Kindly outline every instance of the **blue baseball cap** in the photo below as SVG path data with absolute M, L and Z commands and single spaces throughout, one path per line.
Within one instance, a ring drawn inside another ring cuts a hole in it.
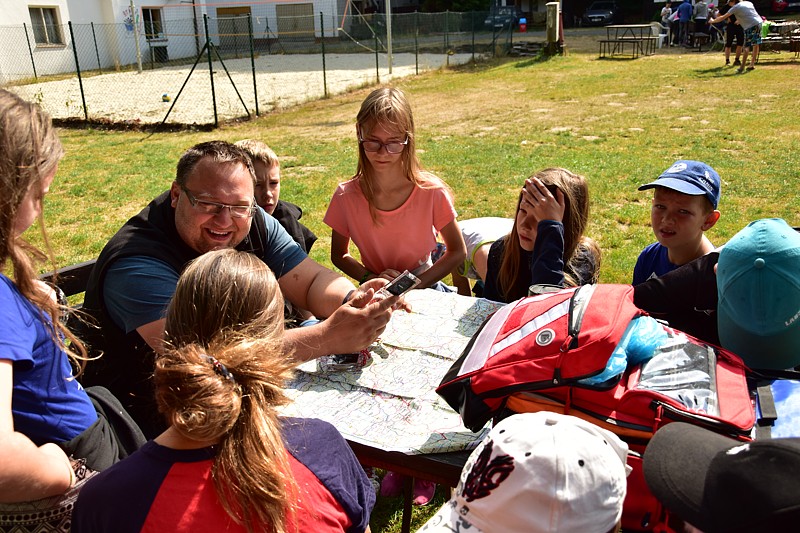
M 712 205 L 713 209 L 717 209 L 721 193 L 721 182 L 718 173 L 710 166 L 702 162 L 690 160 L 678 160 L 658 177 L 656 181 L 640 186 L 638 191 L 660 187 L 665 187 L 689 195 L 704 195 Z
M 788 369 L 800 365 L 800 234 L 781 219 L 763 219 L 751 223 L 735 235 L 721 250 L 717 266 L 718 301 L 717 318 L 721 346 L 741 357 L 750 368 L 763 369 Z

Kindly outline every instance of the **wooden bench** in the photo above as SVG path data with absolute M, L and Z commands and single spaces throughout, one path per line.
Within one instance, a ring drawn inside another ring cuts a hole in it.
M 67 297 L 74 296 L 85 292 L 90 274 L 97 259 L 93 259 L 81 263 L 61 268 L 55 272 L 51 272 L 40 275 L 39 279 L 48 283 L 58 286 Z M 73 304 L 73 307 L 80 307 L 81 303 Z
M 513 43 L 510 53 L 513 56 L 535 56 L 539 54 L 547 44 L 543 42 L 523 41 L 518 41 Z
M 600 47 L 599 58 L 603 58 L 626 55 L 625 52 L 626 47 L 630 46 L 630 53 L 631 59 L 637 59 L 641 51 L 644 39 L 632 38 L 627 38 L 623 39 L 603 39 L 599 41 Z
M 599 40 L 600 47 L 599 58 L 602 58 L 629 55 L 631 59 L 635 59 L 642 55 L 650 55 L 654 54 L 658 37 L 654 36 L 646 37 L 626 37 L 614 39 L 603 39 Z M 630 47 L 630 51 L 626 55 L 626 48 Z
M 697 52 L 702 52 L 702 46 L 711 43 L 710 38 L 710 34 L 705 33 L 694 32 L 696 33 L 688 33 L 693 47 L 697 47 Z

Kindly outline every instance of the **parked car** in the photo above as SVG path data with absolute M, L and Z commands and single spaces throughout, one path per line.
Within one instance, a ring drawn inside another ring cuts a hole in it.
M 620 15 L 619 8 L 614 1 L 603 0 L 603 1 L 594 1 L 584 13 L 582 17 L 582 23 L 589 26 L 596 25 L 605 25 L 620 21 Z
M 791 11 L 796 11 L 800 10 L 800 1 L 796 0 L 773 0 L 771 5 L 771 9 L 772 13 L 778 14 Z
M 488 16 L 484 22 L 484 26 L 489 29 L 514 28 L 518 25 L 521 13 L 515 6 L 497 6 L 492 8 Z

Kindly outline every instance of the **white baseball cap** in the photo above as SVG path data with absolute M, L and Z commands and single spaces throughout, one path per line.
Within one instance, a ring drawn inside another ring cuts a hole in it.
M 472 453 L 464 466 L 455 494 L 419 531 L 431 532 L 520 533 L 592 531 L 609 532 L 620 520 L 630 467 L 626 465 L 628 446 L 612 433 L 576 417 L 548 412 L 514 414 L 498 423 Z

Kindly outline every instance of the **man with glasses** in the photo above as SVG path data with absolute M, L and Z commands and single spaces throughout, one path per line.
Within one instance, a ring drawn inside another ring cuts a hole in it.
M 384 329 L 397 297 L 366 306 L 374 290 L 386 281 L 371 282 L 357 292 L 351 282 L 308 258 L 275 219 L 265 213 L 254 201 L 254 172 L 250 159 L 241 148 L 223 141 L 213 141 L 192 146 L 180 159 L 172 186 L 126 223 L 103 249 L 90 277 L 83 306 L 101 328 L 85 328 L 82 336 L 95 354 L 104 352 L 103 358 L 88 363 L 83 379 L 85 384 L 106 386 L 119 398 L 150 438 L 166 426 L 157 417 L 150 380 L 153 371 L 154 353 L 160 351 L 164 328 L 163 313 L 175 289 L 180 273 L 191 260 L 208 251 L 223 248 L 233 248 L 255 254 L 272 269 L 287 300 L 319 317 L 328 317 L 317 325 L 285 331 L 286 340 L 298 360 L 308 360 L 325 354 L 357 352 L 372 343 Z M 236 288 L 231 288 L 231 297 L 236 298 Z

